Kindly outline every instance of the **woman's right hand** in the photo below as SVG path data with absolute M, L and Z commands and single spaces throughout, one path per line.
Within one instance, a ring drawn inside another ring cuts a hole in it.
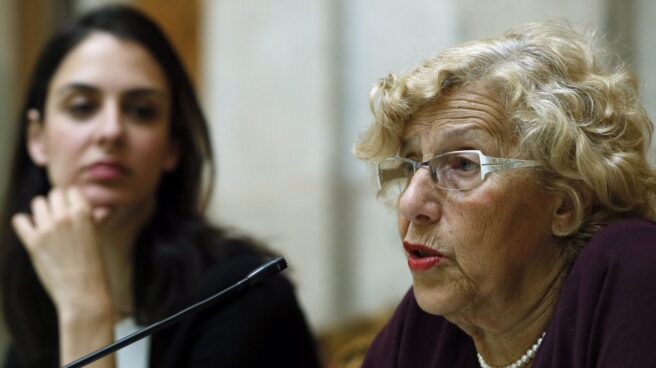
M 109 214 L 108 209 L 100 209 L 92 210 L 81 193 L 77 188 L 60 189 L 54 187 L 47 197 L 39 196 L 32 200 L 32 214 L 18 213 L 12 219 L 12 225 L 27 250 L 32 263 L 41 282 L 53 301 L 57 310 L 60 341 L 60 358 L 62 364 L 68 363 L 113 341 L 114 314 L 105 266 L 101 254 L 97 226 Z M 94 362 L 93 367 L 115 367 L 115 361 L 113 355 Z
M 67 189 L 53 188 L 47 197 L 39 196 L 32 200 L 32 214 L 20 213 L 13 216 L 12 221 L 13 227 L 26 248 L 39 279 L 57 307 L 58 313 L 78 313 L 90 307 L 98 308 L 98 301 L 105 303 L 111 308 L 108 282 L 100 250 L 97 225 L 107 214 L 107 210 L 92 210 L 81 193 L 77 188 L 72 187 Z

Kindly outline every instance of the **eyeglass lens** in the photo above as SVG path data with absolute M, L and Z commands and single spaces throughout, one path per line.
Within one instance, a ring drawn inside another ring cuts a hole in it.
M 439 188 L 451 190 L 466 190 L 474 188 L 482 183 L 480 168 L 480 158 L 477 152 L 452 152 L 437 156 L 424 163 L 402 158 L 389 158 L 382 161 L 378 166 L 379 179 L 381 194 L 391 199 L 401 194 L 407 187 L 416 170 L 422 167 L 429 166 L 434 184 Z

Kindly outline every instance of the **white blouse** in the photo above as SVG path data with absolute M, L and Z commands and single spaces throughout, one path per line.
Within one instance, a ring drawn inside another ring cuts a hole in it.
M 146 368 L 149 366 L 150 336 L 148 336 L 140 340 L 117 351 L 116 358 L 117 368 Z M 114 329 L 114 333 L 117 340 L 133 333 L 144 327 L 136 324 L 133 316 L 122 320 L 115 324 Z

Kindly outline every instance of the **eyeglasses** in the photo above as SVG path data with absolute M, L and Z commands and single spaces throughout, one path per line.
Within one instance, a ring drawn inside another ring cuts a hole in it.
M 440 189 L 464 191 L 473 189 L 482 184 L 489 173 L 511 169 L 535 167 L 542 166 L 537 161 L 501 158 L 487 156 L 478 150 L 462 150 L 444 153 L 436 156 L 424 162 L 418 162 L 408 158 L 394 157 L 384 159 L 378 165 L 378 181 L 380 192 L 379 196 L 389 199 L 397 199 L 399 195 L 405 191 L 412 177 L 417 170 L 422 167 L 428 168 L 433 182 Z

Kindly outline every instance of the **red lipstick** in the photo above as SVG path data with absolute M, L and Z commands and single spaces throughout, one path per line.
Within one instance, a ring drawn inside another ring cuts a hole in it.
M 446 257 L 442 254 L 434 249 L 424 245 L 418 244 L 414 244 L 407 242 L 403 242 L 403 245 L 408 255 L 407 260 L 409 268 L 414 271 L 425 271 L 441 263 Z

